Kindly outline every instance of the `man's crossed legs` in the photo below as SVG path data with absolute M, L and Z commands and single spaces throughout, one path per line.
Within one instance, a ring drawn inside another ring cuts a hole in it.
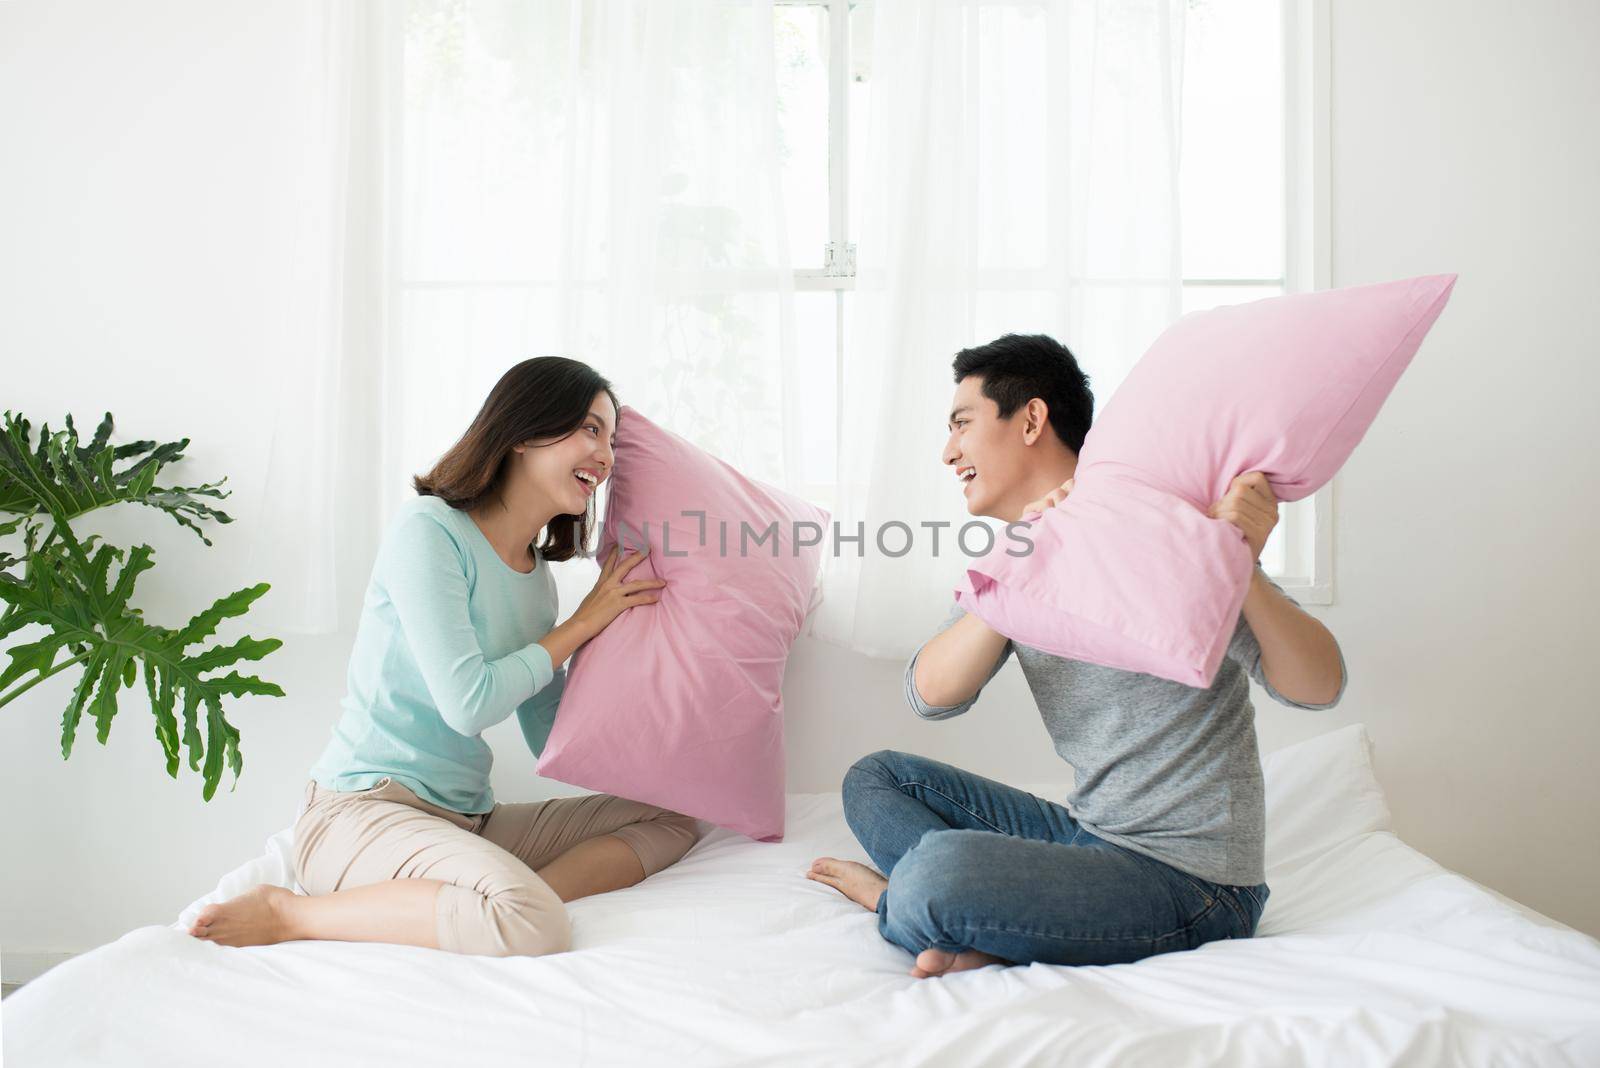
M 861 864 L 829 858 L 817 859 L 807 877 L 831 886 L 877 915 L 880 934 L 918 957 L 912 975 L 923 977 L 995 963 L 1103 964 L 1129 962 L 1159 953 L 1194 948 L 1211 940 L 1252 936 L 1268 894 L 1267 886 L 1236 887 L 1213 883 L 1092 835 L 1061 806 L 940 762 L 885 749 L 859 760 L 844 777 L 843 796 L 846 821 L 883 876 Z

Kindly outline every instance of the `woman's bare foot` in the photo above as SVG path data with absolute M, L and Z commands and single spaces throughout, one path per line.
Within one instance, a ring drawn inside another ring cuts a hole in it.
M 910 974 L 917 978 L 927 978 L 995 964 L 1008 964 L 1005 960 L 980 951 L 970 949 L 956 953 L 930 948 L 918 955 Z
M 223 903 L 207 905 L 203 908 L 189 932 L 192 936 L 223 945 L 236 947 L 273 944 L 294 938 L 285 919 L 285 902 L 297 895 L 284 887 L 262 884 Z
M 874 870 L 860 863 L 824 857 L 817 859 L 806 874 L 807 878 L 830 886 L 869 911 L 876 912 L 879 899 L 888 881 Z

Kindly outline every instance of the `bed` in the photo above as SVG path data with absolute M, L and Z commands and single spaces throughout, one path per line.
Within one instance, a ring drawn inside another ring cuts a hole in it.
M 1258 937 L 1109 967 L 995 966 L 937 979 L 911 979 L 909 955 L 877 937 L 873 916 L 801 874 L 818 854 L 866 859 L 846 829 L 838 794 L 790 794 L 786 840 L 762 844 L 723 830 L 712 831 L 680 863 L 633 888 L 572 903 L 574 951 L 542 959 L 464 957 L 400 945 L 301 942 L 240 950 L 203 943 L 182 933 L 195 910 L 263 881 L 292 886 L 289 831 L 271 837 L 262 856 L 236 869 L 168 926 L 146 926 L 58 966 L 4 1001 L 4 1047 L 8 1066 L 75 1065 L 644 1065 L 648 1064 L 943 1065 L 1600 1065 L 1600 944 L 1444 869 L 1396 838 L 1372 770 L 1366 734 L 1355 725 L 1267 756 L 1270 898 Z

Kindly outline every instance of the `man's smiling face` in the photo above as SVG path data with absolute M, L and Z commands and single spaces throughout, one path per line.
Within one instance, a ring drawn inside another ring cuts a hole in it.
M 948 423 L 949 433 L 942 458 L 959 479 L 969 514 L 1005 519 L 1015 518 L 1015 511 L 1023 502 L 1029 453 L 1023 434 L 1024 411 L 1020 409 L 1009 418 L 1001 418 L 996 402 L 982 394 L 982 377 L 972 374 L 957 384 Z

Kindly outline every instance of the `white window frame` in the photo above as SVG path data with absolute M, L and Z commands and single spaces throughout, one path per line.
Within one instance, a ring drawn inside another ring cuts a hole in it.
M 1285 291 L 1291 293 L 1325 290 L 1331 286 L 1330 105 L 1329 0 L 1282 0 L 1284 75 L 1286 254 Z M 1300 538 L 1310 574 L 1289 574 L 1278 579 L 1285 590 L 1303 604 L 1334 604 L 1333 571 L 1333 515 L 1337 477 L 1311 495 L 1307 508 L 1298 509 L 1299 529 L 1285 532 Z
M 1318 291 L 1331 285 L 1329 250 L 1329 109 L 1328 0 L 1281 0 L 1283 39 L 1285 222 L 1284 278 L 1183 278 L 1184 287 L 1281 286 L 1286 293 Z M 829 11 L 829 229 L 822 267 L 794 270 L 794 288 L 800 292 L 835 292 L 835 382 L 844 382 L 844 293 L 855 289 L 855 248 L 849 232 L 849 60 L 850 0 L 774 0 L 778 6 L 823 7 Z M 1284 509 L 1282 535 L 1291 541 L 1289 572 L 1273 577 L 1302 604 L 1333 604 L 1332 550 L 1334 485 L 1330 482 L 1308 500 Z M 836 396 L 835 412 L 842 410 L 842 397 Z

